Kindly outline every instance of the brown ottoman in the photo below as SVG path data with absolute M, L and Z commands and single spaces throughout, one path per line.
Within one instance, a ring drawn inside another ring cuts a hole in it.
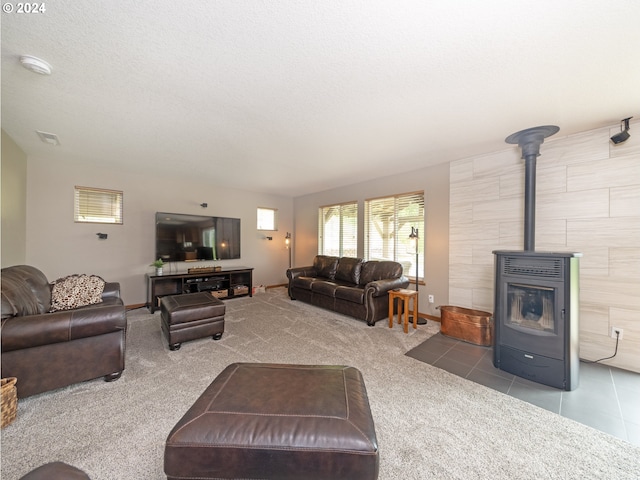
M 165 445 L 164 468 L 168 480 L 189 479 L 295 479 L 316 480 L 325 479 L 373 480 L 378 478 L 379 458 L 376 435 L 365 386 L 360 371 L 349 366 L 335 366 L 234 363 L 224 369 L 170 432 Z
M 206 292 L 161 297 L 161 326 L 171 350 L 178 350 L 182 342 L 212 336 L 214 340 L 220 340 L 224 331 L 224 323 L 225 307 L 224 303 Z
M 30 472 L 21 478 L 20 480 L 90 480 L 89 476 L 81 470 L 63 462 L 53 462 L 41 466 Z

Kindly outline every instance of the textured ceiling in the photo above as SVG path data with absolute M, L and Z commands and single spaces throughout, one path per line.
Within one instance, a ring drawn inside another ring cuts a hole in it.
M 154 172 L 197 179 L 234 188 L 296 196 L 509 147 L 503 141 L 510 133 L 536 125 L 560 125 L 559 136 L 616 124 L 627 116 L 640 116 L 640 2 L 636 0 L 517 0 L 396 0 L 198 1 L 136 0 L 59 0 L 46 3 L 46 14 L 2 14 L 2 127 L 29 156 L 108 165 L 123 171 Z M 24 54 L 38 56 L 53 65 L 51 76 L 39 76 L 21 67 L 17 58 Z M 60 147 L 41 142 L 35 130 L 58 134 Z

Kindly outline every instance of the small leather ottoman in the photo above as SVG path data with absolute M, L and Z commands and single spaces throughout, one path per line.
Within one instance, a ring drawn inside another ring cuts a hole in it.
M 178 350 L 183 342 L 212 336 L 214 340 L 220 340 L 224 331 L 224 324 L 225 306 L 223 302 L 206 292 L 167 296 L 161 298 L 161 326 L 171 350 Z
M 223 370 L 170 432 L 165 445 L 164 470 L 169 480 L 188 479 L 221 479 L 374 480 L 378 478 L 379 456 L 375 430 L 365 386 L 360 371 L 348 366 L 292 365 L 277 364 L 233 363 Z

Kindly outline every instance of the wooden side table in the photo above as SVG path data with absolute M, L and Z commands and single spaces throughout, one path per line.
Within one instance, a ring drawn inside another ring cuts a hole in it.
M 418 310 L 418 292 L 414 290 L 402 289 L 398 289 L 389 291 L 389 328 L 393 328 L 394 318 L 394 306 L 396 298 L 401 300 L 398 305 L 398 322 L 400 325 L 402 313 L 404 312 L 404 332 L 408 334 L 408 323 L 409 303 L 410 299 L 413 299 L 413 328 L 417 330 Z

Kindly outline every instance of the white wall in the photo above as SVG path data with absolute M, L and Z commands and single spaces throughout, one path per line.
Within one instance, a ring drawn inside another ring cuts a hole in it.
M 640 133 L 640 121 L 632 122 L 631 137 L 626 143 L 615 146 L 609 141 L 610 136 L 619 132 L 619 125 L 565 137 L 560 132 L 544 142 L 537 160 L 537 179 L 535 249 L 541 251 L 580 252 L 580 328 L 579 333 L 581 358 L 595 360 L 613 355 L 616 341 L 610 337 L 611 326 L 623 328 L 623 337 L 615 358 L 602 362 L 640 373 Z M 451 163 L 450 296 L 452 303 L 493 312 L 494 250 L 523 250 L 524 166 L 519 147 L 515 146 L 492 154 L 472 157 Z
M 107 280 L 120 282 L 125 305 L 136 305 L 146 303 L 146 283 L 145 274 L 154 271 L 149 265 L 155 257 L 155 212 L 160 211 L 241 218 L 241 259 L 210 262 L 199 262 L 195 265 L 245 266 L 254 268 L 254 284 L 276 285 L 285 283 L 288 264 L 288 253 L 284 247 L 285 231 L 293 231 L 292 199 L 286 197 L 235 190 L 203 183 L 186 182 L 176 179 L 126 173 L 79 164 L 52 162 L 45 158 L 28 158 L 27 184 L 27 217 L 26 262 L 41 269 L 50 281 L 72 273 L 87 273 L 100 275 Z M 84 224 L 75 223 L 73 219 L 74 185 L 120 190 L 124 192 L 124 225 Z M 256 210 L 258 206 L 278 209 L 279 232 L 258 232 L 256 228 Z M 108 240 L 98 240 L 97 232 L 108 233 Z M 187 264 L 179 263 L 172 266 L 185 270 Z M 273 241 L 263 240 L 266 235 L 273 236 Z M 202 202 L 208 203 L 208 208 L 199 207 Z
M 447 163 L 404 174 L 387 177 L 299 197 L 294 200 L 295 229 L 294 242 L 294 266 L 310 265 L 318 250 L 318 207 L 350 201 L 358 202 L 358 251 L 358 255 L 363 257 L 364 247 L 364 200 L 372 198 L 423 190 L 425 195 L 425 230 L 423 239 L 425 256 L 425 285 L 419 286 L 419 309 L 421 314 L 439 316 L 436 306 L 448 304 L 448 287 L 449 183 L 449 166 Z M 435 304 L 428 304 L 426 300 L 429 293 L 435 296 Z
M 27 171 L 27 157 L 12 139 L 2 130 L 1 136 L 2 140 L 1 151 L 2 164 L 1 169 L 1 233 L 1 267 L 26 263 L 26 225 Z
M 499 152 L 473 157 L 412 172 L 302 196 L 295 199 L 227 189 L 211 185 L 180 182 L 176 179 L 126 174 L 75 164 L 50 163 L 46 158 L 29 158 L 27 171 L 26 262 L 41 268 L 50 280 L 71 273 L 94 273 L 122 283 L 125 304 L 140 304 L 146 301 L 145 275 L 154 256 L 154 213 L 160 211 L 217 215 L 242 218 L 242 259 L 222 261 L 223 266 L 255 266 L 254 284 L 285 284 L 288 253 L 283 245 L 285 232 L 293 232 L 293 265 L 309 265 L 317 252 L 317 215 L 319 206 L 356 200 L 359 207 L 359 231 L 363 232 L 364 199 L 419 190 L 425 190 L 425 286 L 420 287 L 420 313 L 438 316 L 437 305 L 451 304 L 492 311 L 493 267 L 492 249 L 522 249 L 524 167 L 516 147 Z M 583 253 L 581 268 L 580 348 L 582 358 L 599 359 L 613 353 L 614 341 L 608 336 L 611 325 L 625 329 L 617 357 L 604 363 L 640 372 L 640 188 L 640 136 L 632 134 L 640 129 L 640 121 L 632 122 L 631 137 L 627 143 L 613 147 L 608 138 L 619 130 L 619 125 L 567 137 L 552 137 L 543 144 L 538 162 L 536 249 L 575 251 Z M 84 225 L 73 223 L 73 185 L 101 187 L 124 191 L 124 226 Z M 269 243 L 255 228 L 257 206 L 278 208 L 280 230 Z M 435 294 L 436 303 L 430 306 L 424 300 L 428 294 Z M 95 232 L 109 233 L 109 240 L 98 241 Z M 359 239 L 359 253 L 363 252 L 364 238 Z M 210 204 L 206 211 L 198 205 L 203 202 Z M 7 232 L 3 231 L 3 248 Z

